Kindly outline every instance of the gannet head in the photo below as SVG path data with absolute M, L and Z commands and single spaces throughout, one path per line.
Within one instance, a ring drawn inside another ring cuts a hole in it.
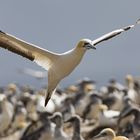
M 59 127 L 62 123 L 62 114 L 60 112 L 56 112 L 52 115 L 54 116 L 49 117 L 50 120 L 57 125 L 59 125 Z
M 69 118 L 69 119 L 64 121 L 65 123 L 69 122 L 73 125 L 80 125 L 81 120 L 82 121 L 80 117 L 81 116 L 75 115 L 73 115 L 73 116 Z
M 112 138 L 116 137 L 116 135 L 114 131 L 110 128 L 106 128 L 102 130 L 99 134 L 94 137 L 94 138 L 105 137 L 109 137 L 110 139 L 114 139 Z
M 85 49 L 83 50 L 96 49 L 91 40 L 89 39 L 81 39 L 78 44 L 77 47 L 80 48 Z

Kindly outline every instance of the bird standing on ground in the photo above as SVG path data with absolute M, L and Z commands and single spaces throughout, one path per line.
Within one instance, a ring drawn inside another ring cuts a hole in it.
M 110 128 L 106 128 L 102 130 L 99 134 L 94 137 L 96 138 L 105 137 L 109 139 L 107 140 L 130 140 L 126 137 L 122 136 L 116 136 L 115 132 Z
M 0 95 L 0 107 L 1 111 L 0 116 L 0 137 L 4 135 L 5 135 L 6 132 L 7 134 L 11 121 L 12 123 L 13 112 L 14 114 L 14 108 L 12 104 L 8 101 L 5 95 L 1 94 Z
M 80 62 L 84 55 L 86 51 L 87 50 L 92 49 L 96 49 L 95 46 L 96 45 L 100 43 L 118 35 L 123 32 L 128 30 L 135 26 L 135 25 L 140 23 L 140 21 L 139 19 L 136 23 L 136 24 L 125 27 L 124 28 L 115 30 L 100 37 L 92 41 L 93 40 L 88 39 L 84 39 L 80 40 L 75 48 L 71 50 L 61 54 L 55 53 L 49 51 L 32 44 L 30 44 L 13 36 L 8 34 L 1 31 L 0 32 L 0 47 L 6 49 L 7 49 L 12 52 L 22 56 L 30 60 L 35 62 L 39 65 L 48 70 L 48 85 L 45 100 L 45 107 L 51 97 L 52 93 L 55 91 L 56 87 L 60 81 L 71 73 Z
M 72 116 L 71 118 L 64 122 L 70 122 L 71 123 L 73 128 L 73 132 L 71 140 L 84 140 L 84 139 L 81 134 L 81 127 L 80 126 L 81 120 L 80 116 L 76 115 Z
M 70 140 L 70 137 L 64 132 L 63 127 L 63 121 L 62 114 L 60 112 L 56 112 L 53 114 L 54 115 L 49 118 L 54 124 L 55 122 L 55 128 L 54 133 L 53 140 Z

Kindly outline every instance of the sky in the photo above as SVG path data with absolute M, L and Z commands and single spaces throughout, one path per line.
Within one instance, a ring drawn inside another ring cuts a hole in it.
M 96 39 L 104 34 L 116 29 L 124 27 L 128 25 L 133 24 L 140 18 L 140 1 L 138 0 L 131 1 L 125 0 L 119 0 L 115 1 L 109 0 L 105 1 L 101 0 L 73 0 L 69 1 L 63 0 L 55 1 L 57 0 L 42 0 L 38 1 L 32 0 L 26 0 L 22 1 L 16 0 L 0 0 L 0 30 L 4 31 L 24 40 L 37 45 L 41 47 L 54 52 L 61 53 L 69 50 L 76 46 L 79 40 L 83 38 Z M 105 42 L 99 44 L 96 50 L 89 50 L 85 55 L 82 61 L 74 71 L 66 78 L 60 83 L 60 87 L 65 87 L 74 83 L 78 80 L 87 77 L 97 82 L 97 85 L 106 85 L 110 78 L 114 78 L 120 82 L 124 82 L 124 78 L 127 74 L 131 74 L 134 76 L 140 76 L 140 62 L 139 64 L 140 56 L 140 26 L 138 26 L 129 31 L 124 33 L 117 37 Z M 27 84 L 32 86 L 37 87 L 41 86 L 42 84 L 47 85 L 47 78 L 42 81 L 39 81 L 34 78 L 33 77 L 17 73 L 18 69 L 27 68 L 44 71 L 45 70 L 34 63 L 27 60 L 19 56 L 7 51 L 3 49 L 0 49 L 0 87 L 9 84 L 7 83 L 15 82 L 21 84 Z

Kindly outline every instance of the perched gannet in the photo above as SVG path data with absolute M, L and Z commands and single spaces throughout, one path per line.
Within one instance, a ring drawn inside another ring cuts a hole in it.
M 127 74 L 125 79 L 128 90 L 128 93 L 127 93 L 130 99 L 136 103 L 137 105 L 139 102 L 139 95 L 136 89 L 135 88 L 135 80 L 132 75 L 128 74 L 128 76 Z
M 108 110 L 107 106 L 103 104 L 101 104 L 100 106 L 99 104 L 100 113 L 99 111 L 98 121 L 97 122 L 99 126 L 114 127 L 117 125 L 117 117 L 118 117 L 120 112 L 118 111 L 112 110 Z
M 19 140 L 24 131 L 29 124 L 29 122 L 27 122 L 26 117 L 26 113 L 27 113 L 22 103 L 20 102 L 18 102 L 14 108 L 14 114 L 9 126 L 8 127 L 6 130 L 6 132 L 2 137 L 1 135 L 0 140 Z
M 94 138 L 98 138 L 103 137 L 107 138 L 107 140 L 130 140 L 124 136 L 116 136 L 115 132 L 110 128 L 106 128 L 102 130 L 99 134 L 94 137 Z
M 92 91 L 93 92 L 94 87 L 95 89 L 95 82 L 86 77 L 86 78 L 83 79 L 79 81 L 77 85 L 78 89 L 78 92 L 77 90 L 76 94 L 73 95 L 73 106 L 74 104 L 76 114 L 79 114 L 77 115 L 82 116 L 83 112 L 85 109 L 87 104 L 84 103 L 88 103 L 90 99 L 89 95 L 90 97 L 89 93 Z M 88 94 L 89 96 L 87 96 Z
M 100 109 L 99 108 L 102 103 L 102 101 L 100 97 L 96 94 L 94 94 L 94 93 L 90 95 L 90 100 L 87 104 L 87 105 L 84 110 L 83 113 L 82 118 L 83 116 L 84 121 L 86 119 L 91 119 L 89 120 L 93 119 L 97 120 L 99 116 Z
M 137 107 L 133 107 L 135 108 L 131 108 L 120 117 L 123 118 L 130 115 L 133 115 L 134 117 L 132 121 L 130 119 L 130 123 L 132 123 L 132 126 L 133 132 L 136 136 L 140 131 L 140 109 Z
M 0 105 L 1 109 L 0 118 L 0 136 L 3 136 L 5 132 L 6 133 L 7 133 L 7 129 L 9 129 L 9 126 L 12 120 L 13 115 L 14 111 L 14 109 L 13 105 L 9 102 L 4 94 L 0 94 Z
M 53 140 L 53 128 L 52 128 L 50 120 L 49 121 L 48 117 L 50 114 L 46 112 L 40 112 L 39 115 L 39 117 L 37 121 L 32 121 L 32 122 L 26 129 L 21 137 L 21 139 L 19 140 Z
M 64 121 L 67 120 L 75 114 L 75 109 L 72 103 L 72 98 L 70 97 L 66 97 L 66 98 L 62 103 L 62 105 L 60 111 L 62 113 Z
M 56 112 L 53 114 L 54 115 L 49 118 L 54 124 L 55 122 L 55 128 L 54 133 L 53 140 L 70 140 L 70 138 L 63 130 L 63 123 L 62 114 L 60 112 Z
M 70 140 L 84 140 L 84 139 L 81 134 L 81 130 L 80 126 L 81 118 L 77 115 L 72 116 L 71 118 L 66 121 L 67 122 L 71 122 L 73 128 L 73 132 L 72 139 Z
M 123 32 L 128 30 L 135 26 L 135 25 L 140 23 L 140 21 L 139 19 L 136 23 L 136 24 L 125 27 L 124 28 L 115 30 L 100 37 L 92 41 L 93 40 L 88 39 L 84 39 L 80 40 L 75 48 L 71 50 L 61 54 L 55 53 L 49 51 L 32 44 L 30 44 L 11 35 L 3 32 L 4 31 L 0 31 L 0 47 L 6 49 L 7 49 L 12 52 L 22 56 L 30 60 L 35 62 L 39 65 L 48 70 L 48 86 L 46 95 L 45 100 L 45 107 L 51 97 L 52 93 L 55 91 L 56 87 L 60 81 L 71 73 L 80 62 L 84 55 L 86 51 L 87 50 L 92 49 L 96 49 L 95 46 L 96 45 L 100 43 L 118 35 Z
M 36 97 L 37 98 L 35 95 L 31 95 L 27 92 L 28 93 L 23 93 L 26 94 L 26 101 L 24 101 L 24 103 L 27 113 L 27 118 L 30 120 L 34 121 L 38 119 L 38 115 L 36 109 L 37 101 Z

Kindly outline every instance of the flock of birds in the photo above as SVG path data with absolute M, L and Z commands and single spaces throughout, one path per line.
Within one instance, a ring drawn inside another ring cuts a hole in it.
M 5 87 L 0 87 L 0 140 L 140 140 L 140 111 L 139 107 L 140 103 L 140 79 L 131 75 L 127 75 L 125 78 L 125 84 L 118 83 L 115 79 L 111 79 L 107 84 L 107 85 L 97 89 L 96 82 L 89 79 L 85 78 L 68 87 L 64 89 L 57 89 L 46 107 L 44 107 L 44 100 L 45 88 L 37 90 L 28 86 L 21 86 L 12 83 Z

